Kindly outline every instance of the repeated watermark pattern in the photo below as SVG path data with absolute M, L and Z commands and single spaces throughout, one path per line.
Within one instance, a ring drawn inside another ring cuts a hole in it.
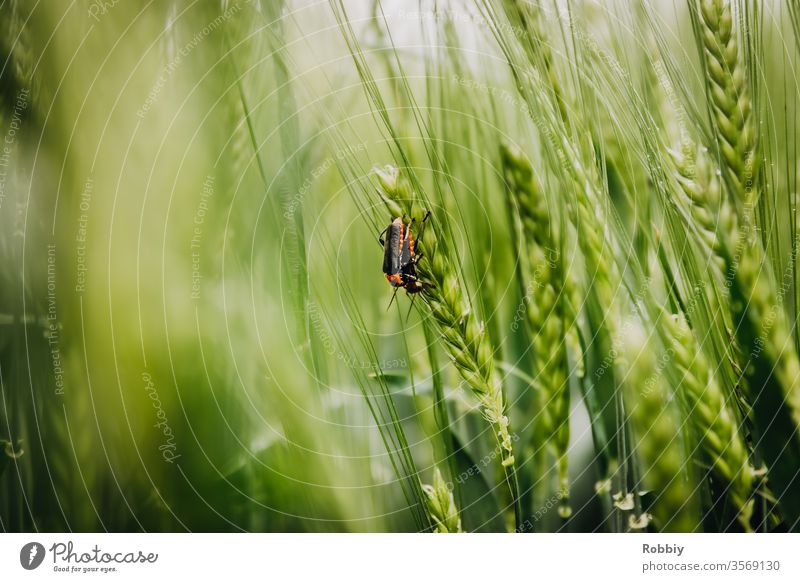
M 545 265 L 539 264 L 533 271 L 531 280 L 526 287 L 526 293 L 517 307 L 514 313 L 514 318 L 510 327 L 513 332 L 518 331 L 520 323 L 525 319 L 527 307 L 533 299 L 534 292 L 543 288 L 542 277 Z M 545 258 L 548 268 L 553 269 L 557 268 L 560 255 L 559 250 L 546 247 L 544 250 Z
M 484 81 L 458 75 L 452 75 L 451 80 L 460 86 L 465 88 L 487 94 L 495 100 L 503 103 L 518 110 L 527 117 L 532 117 L 530 107 L 526 101 L 518 96 L 517 93 L 499 87 Z
M 361 360 L 338 349 L 325 324 L 319 305 L 311 300 L 307 305 L 306 310 L 311 329 L 322 345 L 322 349 L 327 355 L 335 357 L 351 370 L 369 370 L 374 373 L 378 373 L 384 370 L 403 369 L 408 366 L 407 358 L 398 358 L 374 361 Z
M 620 353 L 620 338 L 623 338 L 635 325 L 633 319 L 627 319 L 623 324 L 617 333 L 616 337 L 612 337 L 612 345 L 608 352 L 594 373 L 596 379 L 600 379 L 613 365 L 618 360 Z M 642 281 L 641 290 L 631 299 L 634 305 L 641 308 L 645 297 L 652 280 L 650 276 L 646 276 Z
M 9 125 L 0 148 L 0 209 L 2 209 L 3 203 L 6 197 L 6 187 L 8 171 L 12 152 L 17 139 L 17 134 L 22 124 L 22 118 L 24 111 L 28 108 L 29 93 L 29 89 L 21 89 L 17 96 L 10 120 Z
M 463 484 L 472 477 L 482 473 L 488 467 L 493 466 L 494 461 L 499 457 L 502 457 L 504 450 L 502 446 L 498 445 L 491 451 L 475 462 L 470 466 L 462 471 L 459 475 L 455 477 L 455 483 Z M 510 437 L 511 441 L 515 442 L 519 440 L 519 435 L 511 432 Z M 446 484 L 448 490 L 452 491 L 455 485 L 453 482 L 449 481 Z
M 56 301 L 56 244 L 50 243 L 47 248 L 47 326 L 46 332 L 55 382 L 55 394 L 60 396 L 64 394 L 65 373 L 63 369 L 60 346 L 60 329 L 58 321 Z
M 87 250 L 88 234 L 89 214 L 94 187 L 94 179 L 90 176 L 86 181 L 80 197 L 79 207 L 78 228 L 75 238 L 76 244 L 76 282 L 75 289 L 76 293 L 81 294 L 86 290 L 86 278 L 88 269 L 87 260 Z
M 209 201 L 214 195 L 215 176 L 207 175 L 203 183 L 200 200 L 194 216 L 192 234 L 190 242 L 191 262 L 191 299 L 196 300 L 200 300 L 201 281 L 202 277 L 201 270 L 201 246 L 203 231 L 203 227 L 209 208 Z
M 533 513 L 533 515 L 520 524 L 516 529 L 516 533 L 525 533 L 533 530 L 535 526 L 535 523 L 542 519 L 551 509 L 559 507 L 561 500 L 566 497 L 565 493 L 560 490 L 551 496 Z
M 514 26 L 508 23 L 488 19 L 482 14 L 448 8 L 433 10 L 425 10 L 411 11 L 401 8 L 396 14 L 390 15 L 398 20 L 408 20 L 416 22 L 431 22 L 436 23 L 449 21 L 455 24 L 465 24 L 474 25 L 485 30 L 496 29 L 499 33 L 509 36 L 517 36 L 527 34 L 525 28 Z

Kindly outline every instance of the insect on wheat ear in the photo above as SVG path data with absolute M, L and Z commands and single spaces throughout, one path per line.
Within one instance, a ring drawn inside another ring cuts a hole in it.
M 415 250 L 415 240 L 412 232 L 412 228 L 416 221 L 413 217 L 408 223 L 401 217 L 396 217 L 379 236 L 379 242 L 384 248 L 383 272 L 386 279 L 395 289 L 395 293 L 400 288 L 413 295 L 421 292 L 430 287 L 419 279 L 416 266 L 422 255 Z M 431 214 L 427 212 L 421 222 L 423 226 Z

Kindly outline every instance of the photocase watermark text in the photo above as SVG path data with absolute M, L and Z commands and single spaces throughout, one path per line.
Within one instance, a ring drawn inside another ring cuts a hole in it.
M 155 385 L 151 375 L 147 372 L 142 372 L 142 379 L 144 383 L 144 388 L 156 412 L 156 416 L 158 420 L 153 426 L 160 431 L 164 439 L 162 443 L 158 448 L 166 462 L 172 463 L 182 455 L 176 453 L 177 448 L 173 431 L 168 422 L 167 416 L 164 410 Z

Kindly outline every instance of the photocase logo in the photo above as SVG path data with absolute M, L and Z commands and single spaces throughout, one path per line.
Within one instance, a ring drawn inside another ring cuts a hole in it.
M 33 570 L 40 566 L 45 557 L 45 549 L 42 544 L 35 542 L 30 542 L 23 546 L 20 552 L 20 562 L 23 568 L 27 570 Z

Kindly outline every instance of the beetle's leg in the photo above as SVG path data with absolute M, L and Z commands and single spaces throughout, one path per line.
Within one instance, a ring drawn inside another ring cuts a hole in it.
M 433 283 L 424 282 L 418 277 L 411 275 L 405 276 L 412 282 L 417 284 L 420 286 L 419 291 L 423 291 L 430 288 L 437 288 Z

